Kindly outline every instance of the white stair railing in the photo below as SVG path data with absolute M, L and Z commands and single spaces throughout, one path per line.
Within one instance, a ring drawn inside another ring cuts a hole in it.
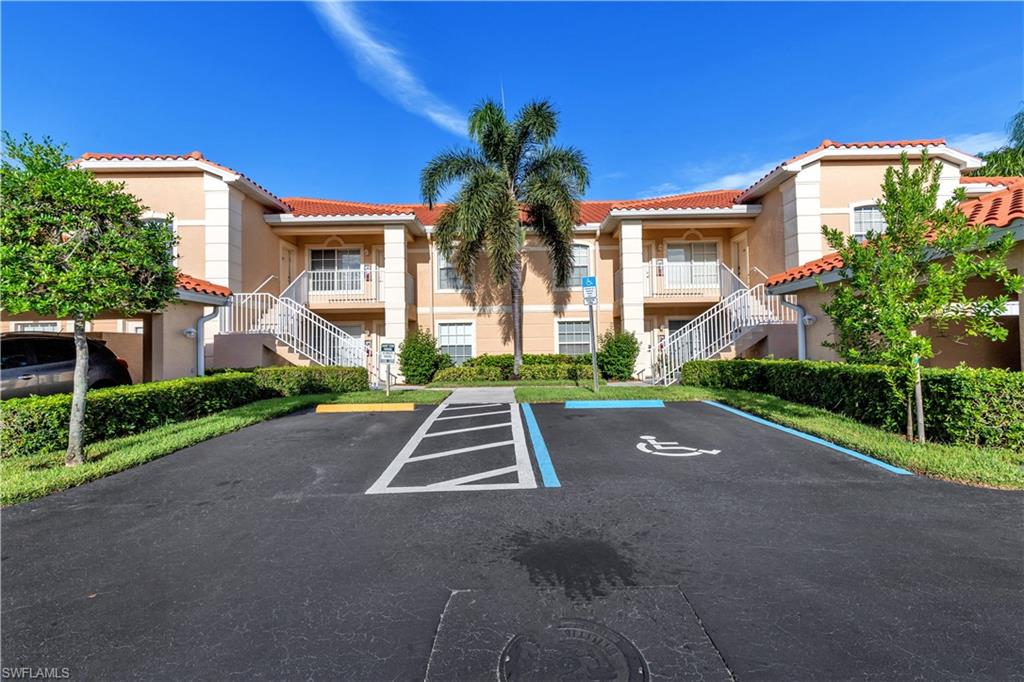
M 738 289 L 667 337 L 654 362 L 656 382 L 667 385 L 676 381 L 682 365 L 691 360 L 709 359 L 717 355 L 734 343 L 747 329 L 757 326 L 776 324 L 791 324 L 796 322 L 796 315 L 794 311 L 782 305 L 782 297 L 766 294 L 763 283 L 754 287 Z
M 228 304 L 219 310 L 220 334 L 270 334 L 299 354 L 320 365 L 365 366 L 365 348 L 362 342 L 348 334 L 290 297 L 277 297 L 269 293 L 233 294 Z

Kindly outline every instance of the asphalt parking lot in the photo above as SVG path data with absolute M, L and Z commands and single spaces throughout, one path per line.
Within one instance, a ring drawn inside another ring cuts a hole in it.
M 366 414 L 299 414 L 257 425 L 82 487 L 3 511 L 2 666 L 67 668 L 72 679 L 180 678 L 328 679 L 1009 679 L 1024 676 L 1024 519 L 1021 493 L 970 488 L 895 472 L 702 403 L 683 403 L 647 408 L 595 409 L 482 403 L 417 407 L 415 411 Z

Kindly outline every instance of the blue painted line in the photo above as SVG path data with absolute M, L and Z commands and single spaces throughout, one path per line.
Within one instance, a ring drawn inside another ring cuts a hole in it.
M 777 424 L 729 406 L 713 401 L 705 400 L 704 403 L 732 413 L 752 421 L 787 433 L 797 437 L 834 450 L 880 467 L 892 473 L 899 475 L 913 475 L 913 473 L 904 469 L 889 464 L 874 458 L 827 441 L 809 434 Z
M 565 409 L 618 409 L 641 408 L 663 408 L 665 403 L 661 400 L 594 400 L 592 401 L 567 401 L 563 404 Z
M 535 455 L 542 478 L 545 487 L 560 487 L 560 483 L 553 466 L 549 453 L 535 417 L 529 404 L 523 402 L 522 408 L 526 421 Z

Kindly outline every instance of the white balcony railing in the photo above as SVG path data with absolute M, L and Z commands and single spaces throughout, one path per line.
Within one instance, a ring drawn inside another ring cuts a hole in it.
M 676 297 L 715 298 L 720 297 L 720 265 L 718 261 L 706 262 L 686 262 L 682 263 L 670 262 L 663 259 L 657 259 L 644 264 L 644 298 Z
M 352 302 L 380 302 L 384 301 L 383 270 L 375 266 L 367 265 L 360 269 L 303 271 L 280 296 L 293 300 L 300 304 L 313 306 Z

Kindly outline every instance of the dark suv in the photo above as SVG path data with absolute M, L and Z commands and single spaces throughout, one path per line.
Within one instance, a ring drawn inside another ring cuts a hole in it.
M 0 398 L 11 398 L 68 392 L 72 391 L 75 360 L 75 349 L 73 337 L 54 333 L 28 332 L 12 332 L 0 335 L 0 354 L 2 358 L 0 373 Z M 90 388 L 95 388 L 132 384 L 126 361 L 118 357 L 100 340 L 88 339 L 89 357 L 88 384 Z

